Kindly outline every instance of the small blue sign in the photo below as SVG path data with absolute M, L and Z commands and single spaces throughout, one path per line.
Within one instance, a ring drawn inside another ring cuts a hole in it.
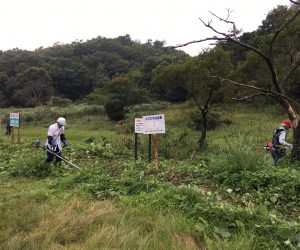
M 10 126 L 15 127 L 20 127 L 20 124 L 19 113 L 10 113 Z

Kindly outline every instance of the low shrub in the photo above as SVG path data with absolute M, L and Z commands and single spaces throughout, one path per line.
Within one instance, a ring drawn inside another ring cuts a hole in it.
M 67 107 L 71 105 L 72 103 L 73 102 L 69 99 L 60 97 L 53 96 L 50 98 L 49 105 L 53 106 L 62 107 Z

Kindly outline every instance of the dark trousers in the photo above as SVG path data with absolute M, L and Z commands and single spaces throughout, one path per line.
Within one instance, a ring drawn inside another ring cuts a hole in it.
M 285 155 L 285 151 L 271 150 L 271 154 L 273 159 L 272 165 L 275 166 L 277 165 L 278 160 L 284 156 Z
M 48 145 L 47 147 L 47 159 L 45 161 L 46 163 L 50 163 L 54 158 L 55 156 L 56 160 L 55 163 L 57 163 L 61 162 L 61 158 L 58 157 L 58 156 L 62 157 L 62 154 L 58 146 L 56 146 L 56 148 L 53 152 L 51 148 L 50 149 Z M 55 153 L 56 155 L 53 154 Z

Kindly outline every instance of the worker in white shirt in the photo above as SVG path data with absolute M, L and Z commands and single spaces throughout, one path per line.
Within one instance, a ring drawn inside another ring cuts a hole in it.
M 59 117 L 55 123 L 49 126 L 47 137 L 46 146 L 48 150 L 47 151 L 47 158 L 44 162 L 49 163 L 54 159 L 54 156 L 56 159 L 55 164 L 61 162 L 62 152 L 62 146 L 63 144 L 65 148 L 68 144 L 68 143 L 64 134 L 64 126 L 66 126 L 66 122 L 65 118 L 61 117 Z

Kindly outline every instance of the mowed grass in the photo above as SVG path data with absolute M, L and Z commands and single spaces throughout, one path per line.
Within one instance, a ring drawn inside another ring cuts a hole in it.
M 19 180 L 0 183 L 0 226 L 1 230 L 0 239 L 0 249 L 124 249 L 198 249 L 197 245 L 189 234 L 189 226 L 185 219 L 175 215 L 165 215 L 154 212 L 145 212 L 137 210 L 120 208 L 111 201 L 95 201 L 82 194 L 73 195 L 62 193 L 49 189 L 52 180 L 37 181 Z

